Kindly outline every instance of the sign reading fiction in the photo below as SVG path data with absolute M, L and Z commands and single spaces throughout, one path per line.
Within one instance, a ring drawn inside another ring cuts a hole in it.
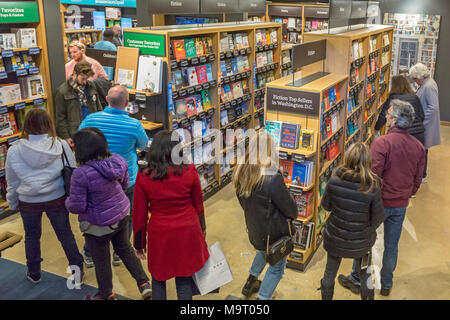
M 330 0 L 330 5 L 329 24 L 329 28 L 348 26 L 351 15 L 352 5 L 352 0 Z
M 266 102 L 267 110 L 279 111 L 307 115 L 318 116 L 319 110 L 320 94 L 293 90 L 280 89 L 276 88 L 268 87 L 267 90 L 267 98 Z
M 322 60 L 326 59 L 326 40 L 318 40 L 296 45 L 292 47 L 292 57 L 293 55 L 292 61 L 293 69 L 301 68 L 302 67 Z
M 200 0 L 148 0 L 148 8 L 149 14 L 178 14 L 176 13 L 191 14 L 200 13 Z
M 239 12 L 256 13 L 261 13 L 265 16 L 266 6 L 266 1 L 264 0 L 239 0 Z
M 219 13 L 236 13 L 240 12 L 239 7 L 238 1 L 236 0 L 202 0 L 201 3 L 201 12 L 204 13 L 218 14 Z

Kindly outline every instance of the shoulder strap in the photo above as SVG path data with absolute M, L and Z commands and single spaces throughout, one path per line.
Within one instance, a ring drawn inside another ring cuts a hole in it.
M 62 152 L 61 157 L 63 164 L 64 167 L 64 159 L 66 162 L 67 166 L 70 166 L 67 155 L 66 156 L 64 144 L 62 140 L 58 139 L 60 141 L 62 148 Z

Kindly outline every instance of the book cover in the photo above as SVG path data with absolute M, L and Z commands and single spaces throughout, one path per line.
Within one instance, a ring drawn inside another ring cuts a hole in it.
M 185 87 L 189 86 L 189 75 L 188 68 L 182 68 L 181 73 L 182 73 L 183 87 Z
M 276 29 L 272 28 L 271 31 L 270 35 L 271 41 L 271 43 L 275 43 L 278 42 L 277 36 L 277 32 Z
M 196 52 L 195 43 L 194 39 L 184 39 L 185 53 L 186 51 L 186 58 L 189 58 L 196 57 Z
M 244 64 L 244 58 L 243 56 L 239 56 L 235 59 L 237 59 L 237 69 L 239 73 L 243 72 L 245 71 Z
M 196 104 L 196 100 L 195 97 L 189 97 L 185 99 L 185 101 L 187 112 L 187 117 L 190 117 L 197 114 Z
M 176 60 L 184 59 L 186 58 L 186 54 L 184 40 L 172 40 L 172 46 L 174 55 Z
M 303 235 L 304 225 L 301 221 L 295 220 L 292 222 L 293 228 L 294 226 L 293 235 L 293 240 L 294 246 L 295 248 L 303 250 L 304 248 L 304 246 L 302 246 L 302 239 Z M 306 238 L 305 241 L 306 243 Z
M 274 63 L 273 56 L 273 51 L 269 50 L 266 55 L 267 57 L 267 62 L 268 64 L 272 64 Z
M 201 97 L 203 104 L 203 108 L 205 111 L 211 108 L 211 101 L 210 97 L 209 92 L 208 90 L 202 90 L 201 93 Z
M 270 134 L 275 142 L 277 146 L 280 146 L 281 132 L 282 122 L 278 121 L 266 120 L 264 124 L 265 124 L 265 126 L 266 132 Z
M 226 110 L 222 110 L 224 111 L 221 111 L 220 116 L 221 125 L 222 127 L 228 125 L 229 121 L 228 120 L 228 115 Z
M 212 81 L 213 79 L 212 69 L 211 64 L 206 64 L 205 67 L 206 69 L 207 81 Z
M 283 122 L 281 127 L 280 146 L 284 148 L 293 149 L 298 149 L 299 145 L 300 135 L 300 131 L 301 127 L 300 124 L 289 123 Z
M 229 47 L 228 40 L 228 36 L 227 32 L 225 32 L 221 34 L 221 38 L 220 42 L 221 46 L 221 50 L 222 52 L 230 50 Z
M 305 163 L 294 163 L 293 166 L 292 180 L 292 184 L 295 185 L 303 187 L 305 187 L 306 179 L 306 173 L 307 175 L 306 168 L 307 170 Z
M 333 133 L 332 128 L 331 121 L 332 121 L 331 117 L 329 117 L 325 120 L 326 130 L 327 138 L 331 137 Z
M 207 135 L 211 132 L 212 126 L 212 121 L 211 117 L 207 117 L 203 119 L 202 120 L 202 134 L 203 136 Z
M 242 96 L 243 94 L 241 83 L 242 82 L 237 82 L 232 84 L 233 99 L 236 99 Z
M 248 37 L 247 33 L 242 33 L 242 39 L 243 47 L 249 47 L 249 44 Z
M 249 61 L 247 56 L 244 56 L 242 61 L 243 61 L 244 70 L 246 71 L 250 70 L 250 66 Z
M 181 70 L 177 70 L 172 72 L 172 82 L 176 90 L 177 90 L 183 87 L 184 84 L 182 72 Z
M 212 44 L 212 39 L 211 37 L 207 37 L 203 39 L 205 40 L 204 41 L 206 49 L 206 54 L 210 54 L 214 53 L 213 42 Z
M 222 74 L 222 77 L 226 77 L 228 75 L 226 66 L 226 62 L 223 60 L 221 60 L 220 63 L 220 70 Z
M 257 31 L 256 29 L 256 41 L 257 45 L 263 44 L 262 43 L 262 30 L 258 29 Z
M 292 184 L 293 164 L 293 162 L 288 160 L 284 160 L 280 159 L 279 162 L 279 168 L 281 173 L 282 173 L 284 180 L 285 183 L 288 184 Z
M 337 132 L 338 128 L 338 116 L 337 112 L 336 112 L 332 114 L 331 119 L 331 129 L 333 133 Z
M 194 95 L 196 106 L 197 113 L 200 113 L 204 111 L 203 103 L 202 98 L 200 94 L 195 94 L 197 95 Z
M 241 106 L 242 110 L 242 114 L 244 115 L 248 113 L 248 106 L 247 102 L 243 101 L 245 102 L 242 102 Z
M 187 113 L 186 104 L 183 98 L 178 100 L 175 100 L 175 104 L 174 102 L 175 107 L 175 111 L 176 117 L 178 120 L 183 119 L 187 117 Z
M 248 83 L 248 81 L 249 80 L 245 79 L 243 80 L 242 81 L 242 90 L 243 94 L 248 94 L 250 91 Z
M 199 84 L 202 84 L 208 82 L 207 71 L 207 67 L 204 65 L 200 65 L 202 66 L 197 66 L 195 67 L 197 76 L 197 80 Z
M 192 124 L 193 138 L 197 138 L 202 136 L 202 128 L 203 126 L 202 121 L 194 121 L 193 126 Z
M 227 114 L 228 120 L 230 123 L 234 122 L 237 118 L 237 116 L 234 108 L 231 108 L 227 110 Z
M 187 71 L 189 82 L 189 86 L 194 86 L 198 84 L 197 74 L 196 69 L 195 67 L 189 67 L 188 66 Z
M 233 58 L 231 59 L 232 73 L 235 74 L 239 73 L 239 72 L 237 64 L 237 58 Z
M 201 38 L 195 38 L 195 48 L 197 56 L 201 56 L 205 54 L 204 49 L 204 44 Z
M 238 49 L 244 48 L 243 47 L 243 43 L 242 45 L 243 41 L 242 34 L 240 33 L 236 33 L 235 36 L 235 41 L 237 48 Z
M 231 51 L 235 49 L 235 47 L 233 39 L 233 35 L 231 34 L 227 34 L 228 42 L 229 51 L 230 49 Z
M 233 100 L 233 95 L 230 85 L 225 85 L 223 88 L 224 94 L 224 98 L 223 102 L 227 102 Z

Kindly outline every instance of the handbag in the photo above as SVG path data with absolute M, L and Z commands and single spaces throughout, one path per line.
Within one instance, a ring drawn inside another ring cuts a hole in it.
M 63 151 L 61 155 L 61 159 L 63 164 L 62 174 L 64 182 L 65 195 L 68 196 L 70 195 L 70 187 L 71 177 L 73 173 L 73 171 L 77 168 L 70 167 L 70 166 L 65 150 L 64 146 L 61 141 Z
M 291 253 L 294 249 L 293 238 L 291 230 L 291 223 L 289 219 L 286 219 L 288 224 L 289 232 L 290 236 L 284 236 L 280 239 L 273 243 L 274 244 L 269 245 L 270 237 L 270 230 L 271 224 L 269 221 L 269 232 L 267 236 L 267 242 L 266 261 L 272 266 L 276 264 Z M 272 202 L 269 198 L 269 203 L 268 216 L 270 216 L 271 210 L 271 204 Z

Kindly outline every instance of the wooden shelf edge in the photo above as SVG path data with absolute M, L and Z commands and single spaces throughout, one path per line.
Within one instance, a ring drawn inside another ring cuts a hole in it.
M 103 31 L 99 29 L 65 29 L 64 32 L 67 33 L 86 33 L 97 32 L 101 33 Z
M 336 156 L 336 157 L 331 160 L 326 162 L 325 165 L 322 169 L 319 175 L 320 177 L 325 171 L 326 173 L 326 171 L 331 165 L 341 154 L 341 152 L 339 152 Z
M 346 118 L 347 118 L 347 120 L 355 113 L 363 106 L 361 104 L 356 108 L 349 114 L 348 114 Z
M 41 50 L 42 50 L 42 47 L 40 46 L 33 46 L 31 47 L 20 48 L 8 49 L 0 49 L 0 54 L 4 51 L 8 51 L 12 50 L 14 52 L 18 52 L 27 51 L 31 49 L 38 48 Z
M 345 144 L 348 144 L 351 139 L 357 134 L 359 134 L 357 133 L 361 130 L 359 129 L 357 130 L 346 140 Z
M 4 143 L 8 141 L 7 140 L 15 137 L 19 137 L 21 135 L 20 131 L 19 133 L 13 134 L 14 135 L 4 136 L 0 138 L 0 143 Z
M 133 89 L 129 88 L 127 88 L 128 92 L 131 94 L 141 93 L 146 95 L 147 96 L 155 96 L 163 94 L 161 93 L 157 93 L 151 92 L 140 90 Z
M 144 129 L 149 131 L 164 127 L 165 126 L 161 123 L 157 123 L 148 121 L 145 121 L 141 120 L 141 123 Z
M 312 184 L 307 187 L 298 186 L 293 184 L 287 184 L 285 185 L 289 188 L 295 188 L 302 189 L 302 191 L 309 191 L 313 188 L 315 184 L 314 183 Z

